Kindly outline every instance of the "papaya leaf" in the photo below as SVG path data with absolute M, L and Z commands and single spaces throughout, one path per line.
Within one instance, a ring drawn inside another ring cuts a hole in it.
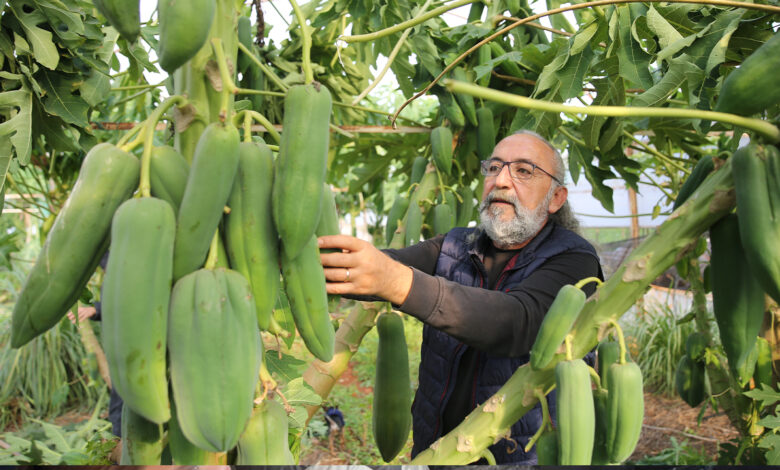
M 304 361 L 286 354 L 280 354 L 279 351 L 269 349 L 264 352 L 264 358 L 267 369 L 270 373 L 275 375 L 283 381 L 288 381 L 292 380 L 296 377 L 300 377 L 308 364 Z
M 662 15 L 658 11 L 652 4 L 649 7 L 647 17 L 646 17 L 648 28 L 658 36 L 659 44 L 662 49 L 683 38 L 682 34 Z
M 776 465 L 780 464 L 780 435 L 772 433 L 764 435 L 759 442 L 758 446 L 764 449 L 768 449 L 765 455 L 767 465 Z
M 760 406 L 763 408 L 780 400 L 780 392 L 775 391 L 771 386 L 762 383 L 760 388 L 756 388 L 752 390 L 742 393 L 746 396 L 752 399 L 760 402 Z
M 37 26 L 42 23 L 47 23 L 47 19 L 31 0 L 17 0 L 9 5 L 12 11 L 24 30 L 28 41 L 31 45 L 34 53 L 34 59 L 43 66 L 51 70 L 56 69 L 59 62 L 60 56 L 56 46 L 53 41 L 53 36 L 51 32 Z
M 576 55 L 583 51 L 597 32 L 599 27 L 598 23 L 594 21 L 577 32 L 571 39 L 569 53 L 572 55 Z
M 0 124 L 0 136 L 8 139 L 10 143 L 0 148 L 0 188 L 5 180 L 5 175 L 11 160 L 12 150 L 19 160 L 19 164 L 26 165 L 30 160 L 31 149 L 32 115 L 32 93 L 24 87 L 17 90 L 0 93 L 0 116 L 4 116 L 6 120 Z
M 636 18 L 630 8 L 626 6 L 621 6 L 617 8 L 618 20 L 618 33 L 619 41 L 616 52 L 619 59 L 620 74 L 629 81 L 637 85 L 646 89 L 650 88 L 653 84 L 653 80 L 649 72 L 649 68 L 651 56 L 643 49 L 639 43 L 635 41 L 632 32 L 632 28 Z
M 674 95 L 686 80 L 689 72 L 694 73 L 698 69 L 692 64 L 687 56 L 683 55 L 670 61 L 670 65 L 660 81 L 643 93 L 635 97 L 631 102 L 631 106 L 657 106 L 666 101 L 669 97 Z
M 43 103 L 44 107 L 48 113 L 61 117 L 65 122 L 82 127 L 88 127 L 87 112 L 89 108 L 88 104 L 81 96 L 77 95 L 72 92 L 74 83 L 64 74 L 44 71 L 39 81 L 46 94 Z
M 604 208 L 611 213 L 614 213 L 613 189 L 605 184 L 603 180 L 608 179 L 615 178 L 615 175 L 610 171 L 602 170 L 592 165 L 589 164 L 584 166 L 584 173 L 586 178 L 592 186 L 592 195 L 598 200 L 599 200 Z
M 565 66 L 561 69 L 557 75 L 561 83 L 560 94 L 563 101 L 577 96 L 582 93 L 582 85 L 584 77 L 590 66 L 595 54 L 592 48 L 587 44 L 585 48 L 581 53 L 569 57 Z

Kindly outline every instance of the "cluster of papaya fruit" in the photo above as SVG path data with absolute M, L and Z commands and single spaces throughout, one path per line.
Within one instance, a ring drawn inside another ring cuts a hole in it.
M 171 146 L 152 146 L 149 138 L 140 161 L 129 144 L 100 143 L 87 153 L 76 184 L 54 222 L 39 256 L 19 296 L 12 318 L 12 346 L 19 348 L 58 323 L 76 302 L 105 253 L 109 253 L 102 289 L 102 339 L 113 385 L 123 400 L 123 464 L 160 464 L 165 430 L 174 464 L 217 463 L 208 457 L 236 449 L 236 464 L 294 464 L 287 442 L 287 416 L 283 407 L 260 390 L 259 379 L 264 351 L 260 331 L 282 332 L 272 315 L 281 285 L 286 293 L 296 328 L 310 352 L 321 361 L 329 361 L 334 354 L 335 332 L 329 316 L 325 280 L 315 237 L 339 232 L 334 198 L 325 182 L 331 103 L 329 90 L 315 82 L 291 87 L 286 95 L 282 139 L 276 160 L 268 146 L 246 134 L 242 143 L 238 129 L 230 121 L 210 123 L 199 137 L 191 163 Z M 159 2 L 160 62 L 169 73 L 188 61 L 205 42 L 213 15 L 215 0 L 194 3 L 170 0 Z M 96 6 L 128 40 L 138 36 L 138 2 L 95 0 Z M 168 35 L 182 34 L 181 26 L 204 37 L 188 52 L 169 45 Z M 169 21 L 183 10 L 199 21 Z M 156 121 L 141 127 L 153 129 Z
M 780 150 L 773 146 L 752 142 L 737 150 L 731 157 L 737 205 L 736 211 L 726 216 L 710 227 L 711 257 L 709 268 L 705 272 L 705 284 L 712 290 L 714 314 L 731 373 L 740 387 L 746 387 L 752 381 L 754 386 L 772 383 L 771 352 L 767 341 L 759 336 L 766 308 L 766 295 L 780 302 L 780 255 L 775 242 L 780 236 Z M 685 356 L 681 359 L 676 372 L 676 388 L 680 396 L 691 406 L 696 406 L 707 397 L 704 353 L 708 345 L 708 339 L 699 332 L 692 334 L 687 340 Z M 677 206 L 681 204 L 713 169 L 712 158 L 701 159 L 681 190 Z
M 598 371 L 593 370 L 583 359 L 572 357 L 570 332 L 587 299 L 581 287 L 590 281 L 601 282 L 595 278 L 587 278 L 574 285 L 567 285 L 560 290 L 544 319 L 530 354 L 530 364 L 533 370 L 542 370 L 550 367 L 563 342 L 566 359 L 555 363 L 555 373 L 557 413 L 555 425 L 546 411 L 543 424 L 526 449 L 535 443 L 539 465 L 594 465 L 617 464 L 627 460 L 638 443 L 644 414 L 642 376 L 639 366 L 629 359 L 621 328 L 612 321 L 618 341 L 606 339 L 597 348 Z

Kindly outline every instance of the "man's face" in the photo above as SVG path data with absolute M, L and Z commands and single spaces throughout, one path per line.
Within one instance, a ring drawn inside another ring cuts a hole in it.
M 486 176 L 480 209 L 480 215 L 482 224 L 496 245 L 502 248 L 511 248 L 525 243 L 539 231 L 547 220 L 547 213 L 557 211 L 566 199 L 566 188 L 553 188 L 553 179 L 537 169 L 530 178 L 518 181 L 511 177 L 509 167 L 505 166 L 497 176 Z M 534 164 L 551 174 L 554 174 L 554 153 L 546 144 L 533 136 L 520 134 L 510 136 L 499 142 L 495 148 L 491 158 L 506 162 L 511 161 L 524 160 Z

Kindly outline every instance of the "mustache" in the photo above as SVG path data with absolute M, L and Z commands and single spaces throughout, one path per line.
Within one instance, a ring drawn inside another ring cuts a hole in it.
M 516 195 L 508 192 L 491 191 L 483 200 L 480 204 L 479 210 L 481 211 L 487 208 L 491 203 L 496 201 L 510 203 L 515 207 L 516 213 L 520 205 L 520 202 Z

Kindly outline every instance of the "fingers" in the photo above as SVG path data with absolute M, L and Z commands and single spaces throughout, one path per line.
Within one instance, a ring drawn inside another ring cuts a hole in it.
M 335 282 L 342 283 L 351 282 L 355 280 L 357 276 L 354 267 L 353 269 L 341 267 L 335 268 L 324 268 L 325 278 L 327 282 Z
M 352 253 L 320 253 L 321 262 L 324 267 L 342 268 L 353 267 L 357 266 L 359 263 L 359 257 Z
M 349 251 L 357 251 L 367 243 L 366 242 L 354 237 L 345 235 L 332 235 L 328 236 L 323 236 L 318 238 L 319 248 L 330 248 L 341 249 Z

